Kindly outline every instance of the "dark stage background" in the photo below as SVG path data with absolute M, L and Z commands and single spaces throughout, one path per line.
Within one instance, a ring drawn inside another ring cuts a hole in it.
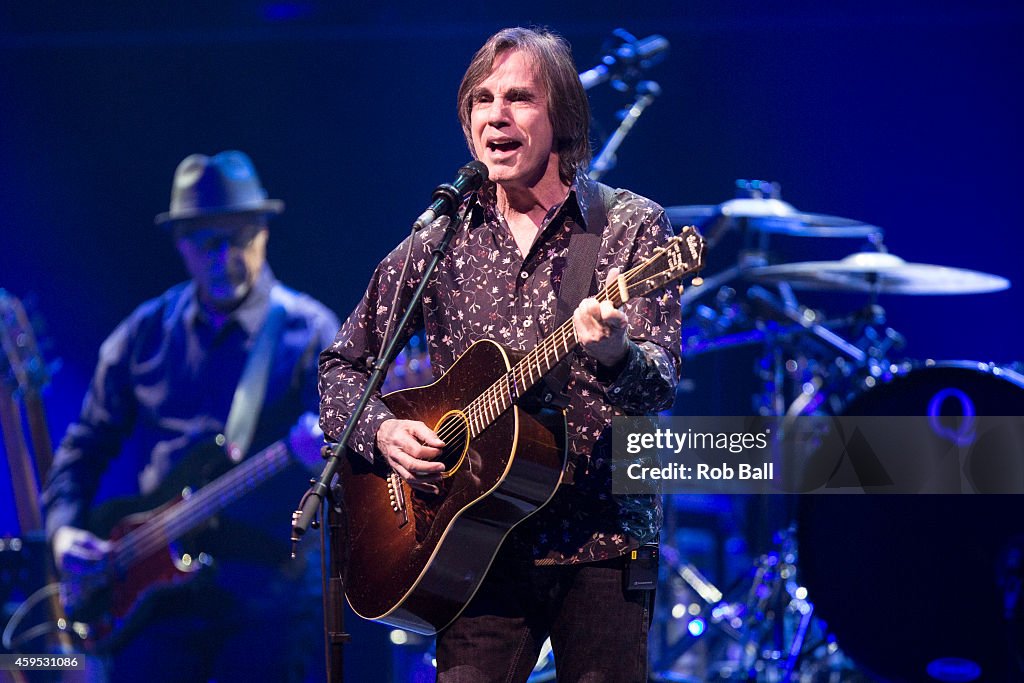
M 889 250 L 909 261 L 969 268 L 1008 277 L 1015 285 L 1002 293 L 883 298 L 890 324 L 908 339 L 898 359 L 1024 361 L 1021 178 L 1024 64 L 1020 49 L 1024 12 L 1017 2 L 811 3 L 640 2 L 394 3 L 269 2 L 230 0 L 209 6 L 116 1 L 90 7 L 68 2 L 0 4 L 0 286 L 35 303 L 51 356 L 63 362 L 46 395 L 55 440 L 77 412 L 102 339 L 139 303 L 185 277 L 170 240 L 151 221 L 167 207 L 173 169 L 189 153 L 240 149 L 250 153 L 271 196 L 286 201 L 286 212 L 272 224 L 270 258 L 278 277 L 345 315 L 357 301 L 376 262 L 401 239 L 437 184 L 448 180 L 469 157 L 455 114 L 455 88 L 473 52 L 496 28 L 537 22 L 568 37 L 581 70 L 593 66 L 613 28 L 622 27 L 641 37 L 657 32 L 671 41 L 671 55 L 648 73 L 664 92 L 637 124 L 605 181 L 649 196 L 664 205 L 715 204 L 732 198 L 735 178 L 762 178 L 781 182 L 783 198 L 802 210 L 858 219 L 884 227 Z M 752 385 L 750 360 L 723 355 L 715 359 L 716 387 L 696 385 L 693 393 Z M 614 114 L 629 98 L 603 85 L 591 91 L 598 144 L 615 128 Z M 863 246 L 855 241 L 815 240 L 790 245 L 794 261 L 838 258 Z M 17 533 L 5 467 L 0 469 L 0 535 Z M 813 305 L 841 314 L 863 302 L 849 295 L 813 298 Z M 728 265 L 728 255 L 711 253 L 711 272 Z M 1016 503 L 1005 506 L 1008 517 L 1020 516 Z M 357 660 L 372 651 L 353 647 Z

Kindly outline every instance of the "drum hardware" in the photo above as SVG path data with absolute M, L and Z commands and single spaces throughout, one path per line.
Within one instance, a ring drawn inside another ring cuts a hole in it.
M 666 208 L 670 221 L 699 224 L 710 246 L 740 250 L 727 268 L 706 278 L 704 289 L 683 294 L 684 328 L 683 353 L 686 358 L 741 347 L 756 347 L 754 411 L 782 416 L 826 412 L 838 415 L 940 415 L 965 414 L 1024 415 L 1024 364 L 1013 366 L 968 362 L 917 362 L 899 358 L 907 340 L 887 324 L 885 309 L 878 304 L 880 294 L 939 295 L 997 292 L 1011 286 L 1006 278 L 976 271 L 906 261 L 886 251 L 881 228 L 833 217 L 801 214 L 778 197 L 777 186 L 739 187 L 745 195 L 720 205 Z M 722 655 L 708 676 L 740 680 L 862 680 L 831 634 L 836 633 L 845 650 L 873 672 L 921 677 L 924 663 L 959 651 L 953 644 L 969 645 L 988 672 L 1000 672 L 995 650 L 1005 645 L 992 623 L 957 616 L 958 609 L 933 612 L 927 601 L 956 584 L 972 591 L 967 615 L 989 607 L 978 592 L 992 587 L 968 577 L 987 552 L 977 539 L 999 531 L 998 520 L 983 515 L 975 525 L 960 521 L 955 540 L 941 528 L 924 531 L 949 514 L 938 501 L 924 501 L 941 509 L 925 515 L 871 515 L 868 499 L 860 516 L 847 510 L 801 517 L 801 525 L 824 526 L 825 541 L 816 540 L 802 573 L 816 604 L 798 582 L 781 577 L 784 571 L 796 572 L 796 554 L 788 556 L 785 544 L 757 560 L 749 589 L 743 598 L 728 589 L 720 603 L 703 605 L 700 615 L 707 623 L 708 652 Z M 866 237 L 869 250 L 840 259 L 770 264 L 768 246 L 775 237 Z M 796 294 L 804 290 L 867 294 L 865 307 L 841 317 L 804 306 Z M 913 551 L 906 540 L 877 550 L 904 518 L 916 520 L 910 533 L 930 540 Z M 928 558 L 928 548 L 971 561 L 928 563 L 900 575 L 901 557 Z M 841 546 L 846 561 L 815 557 L 832 543 Z M 1018 629 L 1013 674 L 1018 673 L 1024 660 L 1024 641 Z M 723 367 L 736 358 L 751 358 L 743 353 L 709 360 L 704 368 Z M 1021 583 L 1008 580 L 1000 599 L 1013 601 Z M 1000 482 L 971 479 L 980 489 L 998 493 Z M 1006 462 L 1007 480 L 1024 475 L 1024 467 Z M 1017 524 L 1018 515 L 1006 514 L 1002 524 Z M 858 529 L 877 518 L 872 534 Z M 736 625 L 731 636 L 718 624 Z M 936 586 L 923 597 L 920 585 Z M 852 529 L 841 527 L 847 516 Z
M 725 601 L 723 592 L 701 573 L 694 564 L 683 561 L 678 550 L 664 542 L 661 547 L 661 587 L 658 596 L 661 602 L 660 613 L 669 617 L 658 619 L 652 634 L 651 661 L 652 681 L 688 681 L 707 680 L 706 660 L 710 658 L 710 652 L 725 642 L 737 642 L 741 636 L 742 620 L 735 614 L 737 606 Z M 738 582 L 730 591 L 742 585 Z
M 849 377 L 889 364 L 885 355 L 902 342 L 903 336 L 889 328 L 881 328 L 885 320 L 884 310 L 875 303 L 844 318 L 826 321 L 821 313 L 798 304 L 783 282 L 780 297 L 757 285 L 748 288 L 747 296 L 758 305 L 760 325 L 765 331 L 765 352 L 757 364 L 757 371 L 763 387 L 761 395 L 756 399 L 754 408 L 763 415 L 806 414 L 815 410 L 834 395 L 837 388 L 848 383 Z M 849 328 L 859 333 L 859 339 L 853 343 L 832 329 Z M 790 324 L 785 327 L 778 327 L 772 318 L 780 318 Z M 786 386 L 796 387 L 787 393 Z
M 790 204 L 781 200 L 781 188 L 778 183 L 761 180 L 736 180 L 736 198 L 717 205 L 671 206 L 664 210 L 672 225 L 696 225 L 702 230 L 709 248 L 713 248 L 729 231 L 756 233 L 758 238 L 747 238 L 748 246 L 756 242 L 764 247 L 767 235 L 780 235 L 806 237 L 865 238 L 880 243 L 884 231 L 879 227 L 855 220 L 833 216 L 800 212 Z
M 794 528 L 776 534 L 776 548 L 760 556 L 753 565 L 752 572 L 723 593 L 691 564 L 683 563 L 672 548 L 663 549 L 663 563 L 668 566 L 671 580 L 679 581 L 700 600 L 689 605 L 677 604 L 672 609 L 672 620 L 685 622 L 684 636 L 660 651 L 652 666 L 654 680 L 682 680 L 669 673 L 675 662 L 697 643 L 706 642 L 709 655 L 717 658 L 702 680 L 788 681 L 805 680 L 838 680 L 843 672 L 852 672 L 853 668 L 808 599 L 808 590 L 798 582 L 796 539 Z M 739 599 L 728 598 L 738 593 Z
M 734 342 L 724 340 L 732 330 L 749 330 L 752 324 L 745 306 L 737 300 L 735 289 L 722 285 L 718 289 L 712 306 L 699 303 L 693 310 L 693 323 L 687 326 L 682 333 L 683 340 L 682 347 L 684 355 L 693 355 L 717 349 L 720 342 L 729 347 Z
M 794 289 L 825 291 L 837 291 L 916 295 L 936 294 L 943 295 L 985 293 L 1006 290 L 1011 284 L 1006 278 L 973 270 L 907 262 L 891 253 L 881 252 L 863 252 L 850 255 L 838 261 L 815 261 L 755 267 L 744 274 L 753 281 L 763 283 L 784 282 Z
M 867 359 L 867 354 L 860 348 L 846 340 L 818 321 L 822 317 L 820 313 L 811 309 L 797 305 L 780 303 L 768 290 L 758 286 L 754 286 L 748 289 L 748 296 L 759 304 L 769 308 L 773 314 L 793 322 L 809 334 L 841 354 L 845 355 L 855 362 L 863 364 Z M 847 318 L 840 322 L 846 324 L 851 321 Z
M 682 311 L 685 314 L 693 303 L 711 291 L 718 291 L 727 284 L 755 268 L 767 265 L 768 261 L 766 253 L 758 250 L 743 250 L 738 256 L 737 264 L 726 269 L 712 276 L 704 277 L 701 287 L 692 287 L 684 291 L 680 297 Z
M 687 357 L 746 346 L 760 346 L 764 353 L 755 362 L 755 372 L 762 390 L 755 394 L 752 409 L 761 414 L 785 414 L 790 403 L 795 400 L 800 415 L 813 410 L 835 392 L 850 384 L 851 378 L 867 376 L 881 377 L 891 364 L 887 357 L 905 344 L 904 336 L 885 325 L 885 310 L 875 303 L 842 318 L 826 319 L 823 313 L 799 304 L 782 282 L 777 295 L 758 285 L 747 288 L 745 300 L 741 299 L 733 288 L 726 286 L 720 288 L 713 303 L 695 305 L 690 323 L 683 333 L 682 354 Z M 829 406 L 832 411 L 840 410 L 841 404 Z M 845 337 L 835 330 L 849 330 Z
M 699 225 L 710 248 L 719 245 L 728 234 L 740 237 L 734 264 L 706 278 L 703 287 L 684 292 L 680 298 L 685 319 L 682 352 L 687 357 L 738 347 L 761 346 L 765 354 L 756 361 L 755 372 L 761 390 L 754 390 L 751 409 L 760 414 L 784 414 L 789 403 L 802 396 L 809 406 L 825 401 L 824 392 L 836 383 L 837 377 L 861 374 L 874 351 L 838 334 L 839 328 L 864 327 L 850 318 L 827 320 L 818 312 L 801 306 L 785 278 L 766 279 L 764 273 L 772 274 L 768 250 L 773 237 L 824 237 L 866 239 L 875 253 L 886 254 L 882 228 L 861 221 L 822 214 L 803 213 L 781 199 L 781 186 L 773 181 L 736 180 L 736 197 L 718 205 L 677 206 L 665 208 L 669 220 L 678 225 L 683 221 Z M 774 284 L 778 293 L 771 294 L 759 284 Z M 736 296 L 741 283 L 744 296 Z
M 744 637 L 741 643 L 741 658 L 738 663 L 748 680 L 762 680 L 761 675 L 772 681 L 806 680 L 818 674 L 852 670 L 852 665 L 842 652 L 824 621 L 816 616 L 814 604 L 809 601 L 808 590 L 798 580 L 798 556 L 795 526 L 776 533 L 776 548 L 761 556 L 756 563 L 753 581 L 747 592 L 744 608 L 747 617 L 744 623 Z

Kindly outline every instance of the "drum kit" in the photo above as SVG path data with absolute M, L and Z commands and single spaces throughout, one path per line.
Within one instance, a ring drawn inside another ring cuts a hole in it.
M 904 337 L 888 325 L 879 299 L 893 295 L 956 295 L 995 292 L 1010 287 L 1008 279 L 996 275 L 954 267 L 909 262 L 887 251 L 881 227 L 851 219 L 802 212 L 780 199 L 778 183 L 737 180 L 738 197 L 718 205 L 680 206 L 666 208 L 666 215 L 675 226 L 694 224 L 703 231 L 713 258 L 715 249 L 736 251 L 730 265 L 705 278 L 704 285 L 683 293 L 683 356 L 688 358 L 750 346 L 758 350 L 755 368 L 759 386 L 751 409 L 762 415 L 807 414 L 816 411 L 842 412 L 855 395 L 922 368 L 921 363 L 894 357 L 904 345 Z M 840 259 L 770 263 L 777 242 L 789 238 L 823 239 L 828 242 L 860 240 L 863 248 Z M 862 296 L 862 307 L 837 317 L 801 304 L 795 292 L 843 293 Z M 681 390 L 701 388 L 699 381 L 682 382 Z M 978 363 L 978 373 L 1001 371 Z M 1006 372 L 1011 382 L 1020 378 L 1010 370 Z
M 976 598 L 985 584 L 995 596 L 996 553 L 1012 541 L 1012 532 L 977 533 L 978 520 L 994 510 L 975 511 L 973 502 L 959 507 L 939 497 L 907 496 L 901 503 L 884 496 L 807 496 L 743 502 L 751 517 L 770 517 L 771 550 L 735 572 L 743 576 L 722 590 L 683 558 L 695 525 L 692 513 L 677 496 L 669 498 L 662 547 L 661 616 L 668 621 L 655 625 L 651 656 L 654 680 L 858 681 L 863 680 L 972 680 L 971 676 L 949 679 L 924 668 L 943 661 L 956 676 L 981 661 L 988 680 L 1010 680 L 1008 650 L 1021 654 L 1021 642 L 1006 645 L 1000 599 L 967 601 L 952 615 L 907 602 L 907 596 L 955 600 L 954 587 L 971 587 Z M 883 228 L 856 220 L 799 211 L 781 199 L 779 184 L 763 181 L 737 180 L 737 197 L 718 205 L 667 207 L 666 214 L 674 226 L 696 225 L 708 240 L 709 256 L 703 284 L 682 293 L 684 376 L 671 414 L 850 415 L 926 415 L 937 394 L 953 392 L 962 410 L 992 415 L 1024 415 L 1024 377 L 1018 368 L 971 361 L 918 361 L 901 356 L 905 337 L 889 325 L 882 304 L 889 296 L 980 294 L 1005 290 L 1011 282 L 997 275 L 948 266 L 911 262 L 887 251 Z M 834 260 L 777 260 L 787 246 L 791 252 L 842 254 Z M 951 556 L 937 566 L 921 538 L 931 539 L 931 553 L 968 554 L 973 561 L 961 563 Z M 854 310 L 837 312 L 805 305 L 812 298 L 831 307 L 852 302 Z M 726 578 L 719 553 L 713 574 Z M 752 372 L 730 381 L 746 361 Z M 922 536 L 929 523 L 938 529 Z

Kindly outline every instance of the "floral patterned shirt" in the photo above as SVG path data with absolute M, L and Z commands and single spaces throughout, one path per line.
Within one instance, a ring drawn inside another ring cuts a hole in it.
M 566 388 L 570 474 L 549 503 L 513 531 L 509 540 L 538 564 L 564 564 L 613 558 L 657 537 L 661 522 L 660 503 L 655 495 L 612 496 L 611 489 L 611 421 L 614 416 L 651 413 L 671 404 L 678 376 L 680 308 L 677 290 L 671 287 L 628 302 L 622 309 L 627 314 L 630 343 L 626 359 L 612 370 L 600 367 L 579 348 L 573 353 L 570 380 Z M 558 293 L 572 235 L 585 229 L 589 206 L 603 200 L 597 183 L 578 173 L 565 200 L 550 209 L 533 244 L 524 258 L 501 214 L 496 209 L 494 185 L 484 188 L 467 206 L 464 224 L 426 288 L 424 299 L 409 329 L 403 330 L 401 343 L 423 327 L 435 377 L 441 374 L 476 341 L 489 338 L 516 350 L 529 351 L 557 328 Z M 395 289 L 401 285 L 401 302 L 407 302 L 432 251 L 443 235 L 443 220 L 403 241 L 377 268 L 362 300 L 342 326 L 333 344 L 320 356 L 321 425 L 328 437 L 338 437 L 369 376 L 367 358 L 377 355 Z M 624 271 L 646 259 L 673 234 L 660 205 L 621 188 L 611 193 L 592 291 L 614 266 Z M 381 423 L 394 416 L 376 395 L 353 433 L 348 446 L 369 459 L 379 457 L 374 438 Z M 398 283 L 409 238 L 413 239 L 411 273 L 404 282 Z

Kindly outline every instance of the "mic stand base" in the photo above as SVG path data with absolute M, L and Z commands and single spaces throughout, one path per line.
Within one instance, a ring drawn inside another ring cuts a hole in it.
M 321 565 L 323 576 L 327 577 L 325 589 L 323 593 L 326 670 L 328 683 L 343 683 L 343 648 L 352 638 L 344 629 L 344 581 L 343 572 L 347 564 L 345 549 L 347 545 L 347 530 L 344 525 L 344 517 L 341 504 L 340 486 L 334 484 L 327 502 L 326 523 L 320 524 L 321 548 L 326 552 L 321 555 Z

